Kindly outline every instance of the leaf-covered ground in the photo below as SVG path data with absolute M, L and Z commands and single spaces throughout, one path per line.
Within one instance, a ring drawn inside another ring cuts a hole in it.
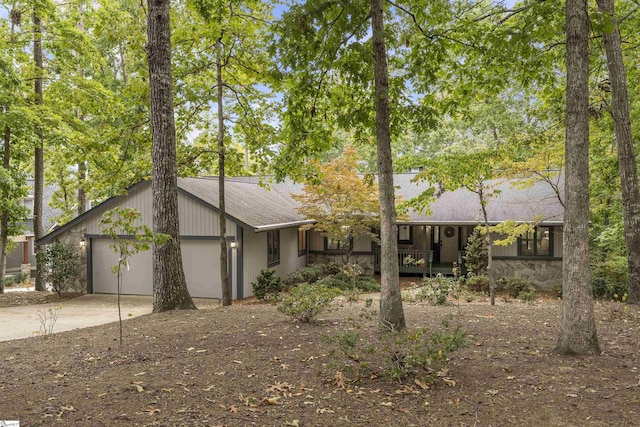
M 466 330 L 468 345 L 451 356 L 447 374 L 429 386 L 417 382 L 388 383 L 379 378 L 366 377 L 353 384 L 353 375 L 340 369 L 340 360 L 330 355 L 331 346 L 322 336 L 351 327 L 348 317 L 357 317 L 365 303 L 352 304 L 327 314 L 321 325 L 295 324 L 270 305 L 237 304 L 232 307 L 149 315 L 125 321 L 125 346 L 119 348 L 117 323 L 43 337 L 0 343 L 0 419 L 18 419 L 23 426 L 48 424 L 106 426 L 152 425 L 167 426 L 296 426 L 413 426 L 434 425 L 475 426 L 502 425 L 640 425 L 640 308 L 611 303 L 597 303 L 596 312 L 603 355 L 588 357 L 561 357 L 553 354 L 560 308 L 558 300 L 528 304 L 500 301 L 493 308 L 484 301 L 447 307 L 435 307 L 418 303 L 404 303 L 407 321 L 411 328 L 426 326 L 436 329 L 448 313 Z M 375 318 L 362 331 L 375 334 Z

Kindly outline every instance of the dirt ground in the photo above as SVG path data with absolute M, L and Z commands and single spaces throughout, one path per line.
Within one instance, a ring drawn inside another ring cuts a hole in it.
M 352 374 L 337 375 L 341 365 L 330 355 L 331 345 L 322 337 L 350 328 L 349 317 L 357 317 L 365 303 L 345 304 L 341 309 L 326 314 L 319 325 L 292 323 L 273 306 L 242 303 L 226 308 L 208 308 L 196 311 L 145 315 L 124 322 L 124 346 L 119 348 L 117 323 L 51 335 L 0 343 L 0 419 L 21 420 L 21 425 L 154 426 L 407 426 L 440 425 L 463 426 L 515 425 L 640 426 L 640 308 L 616 303 L 597 303 L 596 311 L 602 355 L 586 357 L 560 357 L 552 352 L 557 337 L 560 303 L 554 299 L 528 304 L 500 299 L 493 308 L 484 299 L 449 307 L 435 307 L 420 303 L 404 303 L 409 328 L 427 326 L 436 330 L 446 314 L 454 315 L 452 323 L 460 324 L 467 334 L 467 346 L 451 355 L 446 376 L 427 386 L 413 382 L 389 383 L 375 375 L 351 384 Z M 375 318 L 362 326 L 374 334 Z

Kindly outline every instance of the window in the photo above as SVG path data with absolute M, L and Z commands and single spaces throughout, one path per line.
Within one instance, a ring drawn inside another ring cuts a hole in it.
M 399 225 L 398 228 L 398 243 L 405 244 L 412 244 L 413 242 L 413 235 L 411 226 L 407 225 Z
M 553 256 L 552 249 L 552 227 L 537 227 L 532 231 L 530 231 L 520 237 L 518 243 L 518 256 Z
M 272 230 L 267 232 L 267 236 L 268 258 L 268 267 L 280 264 L 280 247 L 279 230 Z
M 333 239 L 325 237 L 324 240 L 325 247 L 325 251 L 339 251 L 343 249 L 346 249 L 340 240 Z M 348 247 L 347 245 L 347 249 L 352 243 L 351 240 Z
M 307 250 L 307 230 L 302 229 L 298 229 L 298 252 L 299 256 L 306 254 Z

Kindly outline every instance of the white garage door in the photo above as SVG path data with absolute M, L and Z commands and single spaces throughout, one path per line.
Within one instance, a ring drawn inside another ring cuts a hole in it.
M 192 297 L 207 298 L 221 298 L 220 273 L 220 247 L 218 241 L 208 241 L 182 240 L 181 247 L 184 269 L 189 292 Z M 110 239 L 93 239 L 92 244 L 93 274 L 93 293 L 116 293 L 116 278 L 112 271 L 112 267 L 118 263 L 116 253 L 109 247 Z M 121 293 L 131 295 L 152 295 L 152 250 L 137 254 L 129 259 L 129 270 L 124 273 Z

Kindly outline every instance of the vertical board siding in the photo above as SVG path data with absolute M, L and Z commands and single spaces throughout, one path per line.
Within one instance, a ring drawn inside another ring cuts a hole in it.
M 281 278 L 285 278 L 286 276 L 299 268 L 306 266 L 306 257 L 298 257 L 298 227 L 290 227 L 290 228 L 280 229 L 280 263 L 273 268 L 278 276 Z
M 219 236 L 219 215 L 210 208 L 179 193 L 178 200 L 180 231 L 181 236 Z M 87 233 L 95 235 L 102 234 L 99 225 L 103 212 L 116 207 L 124 207 L 135 208 L 141 213 L 143 223 L 152 228 L 152 198 L 150 182 L 134 188 L 127 194 L 108 206 L 103 208 L 87 219 Z M 227 218 L 228 236 L 235 236 L 235 223 Z
M 253 289 L 251 283 L 254 282 L 262 270 L 267 269 L 267 243 L 266 232 L 255 233 L 251 231 L 245 230 L 243 237 L 243 263 L 244 267 L 243 276 L 243 288 L 245 297 L 253 295 Z M 275 271 L 276 275 L 283 278 L 292 272 L 302 267 L 306 266 L 306 256 L 298 256 L 298 227 L 289 227 L 291 228 L 280 229 L 280 263 L 270 268 Z
M 267 268 L 267 243 L 266 232 L 258 233 L 249 230 L 245 230 L 243 237 L 243 256 L 244 272 L 243 276 L 244 280 L 243 288 L 245 297 L 253 294 L 253 289 L 251 283 L 255 281 L 256 277 L 260 274 L 260 271 Z
M 503 246 L 493 245 L 492 250 L 492 256 L 506 256 L 513 257 L 517 256 L 517 240 L 516 243 L 511 244 L 507 246 Z M 506 235 L 491 233 L 491 237 L 492 241 L 505 239 Z
M 354 239 L 354 252 L 368 252 L 368 253 L 372 251 L 372 241 L 370 236 L 361 236 L 361 237 Z
M 97 212 L 86 219 L 87 225 L 87 234 L 102 234 L 99 225 L 102 218 L 102 214 L 108 210 L 117 207 L 128 207 L 137 209 L 142 214 L 142 222 L 150 227 L 152 223 L 152 205 L 151 184 L 144 183 L 130 190 L 128 194 L 119 198 L 116 202 L 102 208 L 98 208 Z

